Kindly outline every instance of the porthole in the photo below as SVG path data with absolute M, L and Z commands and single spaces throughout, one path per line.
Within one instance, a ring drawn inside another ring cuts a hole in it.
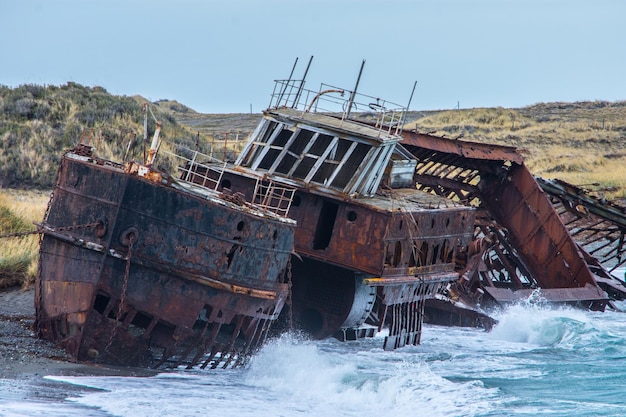
M 129 227 L 129 228 L 123 231 L 120 236 L 119 239 L 120 244 L 126 247 L 128 247 L 132 244 L 136 243 L 138 241 L 139 233 L 138 229 L 134 227 Z
M 355 211 L 351 210 L 347 212 L 347 216 L 346 216 L 348 221 L 353 222 L 357 219 L 357 214 Z
M 239 221 L 236 227 L 237 229 L 237 231 L 242 231 L 244 227 L 245 224 L 244 221 Z
M 106 235 L 107 231 L 107 222 L 106 218 L 100 218 L 102 219 L 98 219 L 96 223 L 97 223 L 94 229 L 96 236 L 101 239 Z

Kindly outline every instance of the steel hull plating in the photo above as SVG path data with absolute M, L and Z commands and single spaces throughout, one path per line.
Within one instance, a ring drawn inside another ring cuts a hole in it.
M 37 326 L 41 336 L 65 347 L 77 360 L 122 365 L 154 367 L 192 365 L 218 367 L 240 364 L 265 338 L 272 322 L 278 317 L 288 294 L 285 271 L 293 245 L 293 224 L 260 216 L 252 210 L 212 197 L 202 196 L 182 190 L 170 181 L 154 181 L 137 176 L 108 161 L 68 154 L 63 159 L 44 224 L 40 225 L 42 233 L 39 274 L 36 289 Z

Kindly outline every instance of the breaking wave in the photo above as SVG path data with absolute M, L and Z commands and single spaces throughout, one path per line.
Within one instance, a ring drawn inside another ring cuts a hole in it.
M 138 417 L 160 415 L 195 416 L 199 415 L 248 417 L 269 416 L 353 416 L 364 417 L 391 414 L 397 417 L 412 416 L 464 416 L 483 415 L 491 409 L 497 390 L 485 387 L 479 380 L 454 382 L 436 374 L 415 352 L 395 353 L 386 352 L 370 343 L 366 349 L 346 350 L 347 345 L 334 341 L 311 342 L 294 335 L 286 335 L 267 344 L 254 358 L 245 370 L 221 370 L 165 373 L 149 378 L 125 377 L 48 377 L 50 379 L 96 389 L 68 399 L 92 410 L 100 410 L 111 416 L 129 416 Z
M 270 343 L 254 358 L 246 378 L 248 383 L 269 391 L 278 392 L 292 400 L 285 415 L 301 414 L 315 416 L 377 416 L 391 413 L 395 416 L 469 416 L 485 412 L 491 408 L 491 401 L 497 390 L 485 388 L 480 381 L 453 382 L 434 373 L 421 357 L 399 353 L 403 360 L 398 360 L 399 352 L 387 353 L 380 350 L 346 354 L 345 350 L 333 350 L 334 343 L 312 342 L 288 335 Z
M 540 302 L 530 301 L 514 305 L 495 315 L 498 324 L 488 334 L 487 338 L 541 346 L 555 346 L 574 342 L 592 333 L 596 330 L 588 316 L 583 311 L 570 308 L 554 308 Z
M 474 329 L 425 325 L 421 344 L 386 353 L 382 348 L 382 334 L 375 338 L 346 343 L 335 340 L 311 341 L 298 335 L 289 334 L 268 342 L 252 359 L 248 367 L 242 369 L 175 371 L 150 377 L 118 376 L 55 376 L 46 378 L 46 383 L 54 382 L 57 390 L 72 385 L 80 389 L 68 389 L 69 395 L 61 402 L 51 404 L 45 415 L 123 416 L 201 416 L 232 417 L 285 416 L 364 417 L 386 415 L 403 416 L 464 416 L 479 417 L 539 415 L 588 417 L 626 415 L 626 391 L 621 383 L 626 377 L 626 321 L 623 313 L 612 311 L 602 313 L 566 308 L 550 308 L 537 297 L 533 302 L 521 303 L 494 314 L 499 323 L 490 332 Z M 35 388 L 29 388 L 12 397 L 0 386 L 0 413 L 10 416 L 41 415 L 41 404 L 21 405 L 17 401 Z M 12 402 L 2 405 L 2 394 Z

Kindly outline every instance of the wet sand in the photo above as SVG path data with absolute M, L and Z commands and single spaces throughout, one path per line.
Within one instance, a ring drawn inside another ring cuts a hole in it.
M 44 340 L 39 339 L 35 336 L 34 321 L 35 312 L 34 303 L 34 290 L 15 287 L 6 289 L 0 289 L 0 379 L 13 379 L 20 380 L 41 379 L 47 375 L 105 375 L 144 376 L 155 375 L 154 371 L 141 369 L 127 368 L 115 368 L 98 365 L 90 365 L 77 363 L 68 356 L 65 351 Z

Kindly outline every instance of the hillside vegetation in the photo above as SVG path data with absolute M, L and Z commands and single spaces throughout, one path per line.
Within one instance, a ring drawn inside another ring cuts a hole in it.
M 61 86 L 24 85 L 14 88 L 0 85 L 0 183 L 2 187 L 23 188 L 51 188 L 55 177 L 57 166 L 63 151 L 72 148 L 83 138 L 89 137 L 98 142 L 98 154 L 103 157 L 120 160 L 129 148 L 137 155 L 143 153 L 143 126 L 144 114 L 142 110 L 143 98 L 111 95 L 101 87 L 87 87 L 71 82 Z M 194 134 L 187 128 L 178 123 L 168 108 L 160 109 L 157 103 L 150 107 L 162 125 L 161 137 L 165 139 L 172 138 L 187 138 L 192 140 Z M 152 117 L 148 117 L 148 130 L 151 136 L 156 125 Z
M 37 266 L 39 244 L 39 236 L 35 234 L 25 234 L 20 236 L 0 238 L 0 289 L 16 285 L 28 285 L 34 282 Z M 41 191 L 0 190 L 0 235 L 4 236 L 17 233 L 34 232 L 36 229 L 33 223 L 42 221 L 49 197 L 49 193 Z
M 548 178 L 557 178 L 589 188 L 607 198 L 626 198 L 626 149 L 626 101 L 618 102 L 595 101 L 571 103 L 543 103 L 518 109 L 482 108 L 443 111 L 409 112 L 407 128 L 455 139 L 516 146 L 525 157 L 526 164 L 533 174 Z M 0 183 L 3 187 L 48 189 L 52 186 L 58 162 L 63 151 L 72 147 L 83 137 L 90 136 L 98 142 L 98 155 L 119 160 L 130 150 L 130 157 L 140 159 L 148 144 L 143 142 L 143 121 L 142 104 L 147 101 L 142 97 L 114 96 L 101 87 L 87 87 L 71 82 L 61 86 L 24 85 L 14 88 L 0 86 Z M 234 154 L 239 149 L 232 144 L 241 144 L 258 122 L 260 114 L 201 114 L 173 100 L 160 100 L 149 105 L 157 119 L 163 123 L 161 137 L 170 142 L 199 146 L 202 151 L 219 149 Z M 155 127 L 154 118 L 148 117 L 148 130 L 151 137 Z
M 544 103 L 518 109 L 488 108 L 443 111 L 420 118 L 409 123 L 406 128 L 455 139 L 505 145 L 517 147 L 525 158 L 525 163 L 533 174 L 546 178 L 558 178 L 570 183 L 582 186 L 606 198 L 626 198 L 626 101 L 616 102 L 595 101 L 570 103 Z

